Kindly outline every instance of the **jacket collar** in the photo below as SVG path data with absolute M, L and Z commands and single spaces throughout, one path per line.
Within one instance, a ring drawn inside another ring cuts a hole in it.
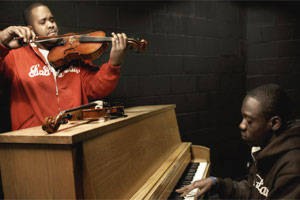
M 47 62 L 43 55 L 42 54 L 38 49 L 37 45 L 34 43 L 30 43 L 30 46 L 38 57 L 46 64 Z
M 300 149 L 300 126 L 297 125 L 299 124 L 294 124 L 294 125 L 283 131 L 279 134 L 274 134 L 271 138 L 268 145 L 267 145 L 262 149 L 256 153 L 254 155 L 257 160 L 272 156 L 276 156 L 285 152 L 295 149 Z

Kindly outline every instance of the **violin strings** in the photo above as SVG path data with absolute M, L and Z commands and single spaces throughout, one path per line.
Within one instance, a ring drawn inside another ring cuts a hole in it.
M 30 43 L 38 43 L 45 42 L 53 40 L 62 39 L 67 37 L 71 37 L 69 36 L 60 36 L 62 37 L 57 37 L 44 39 L 30 40 Z

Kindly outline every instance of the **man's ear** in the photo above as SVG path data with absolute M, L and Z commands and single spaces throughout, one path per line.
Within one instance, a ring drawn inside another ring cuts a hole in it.
M 282 125 L 282 119 L 278 116 L 273 116 L 270 120 L 271 129 L 274 131 L 276 131 L 280 129 Z

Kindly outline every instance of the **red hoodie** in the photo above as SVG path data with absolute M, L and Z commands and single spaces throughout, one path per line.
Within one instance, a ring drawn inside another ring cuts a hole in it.
M 89 100 L 100 99 L 110 94 L 115 88 L 120 76 L 120 66 L 113 66 L 108 63 L 104 63 L 99 70 L 94 71 L 82 66 L 71 66 L 56 75 L 53 74 L 43 57 L 36 47 L 28 46 L 12 50 L 9 50 L 0 45 L 0 74 L 9 81 L 11 94 L 10 99 L 10 109 L 12 126 L 12 130 L 14 130 L 41 125 L 47 116 L 56 116 L 60 111 L 79 106 L 88 103 Z

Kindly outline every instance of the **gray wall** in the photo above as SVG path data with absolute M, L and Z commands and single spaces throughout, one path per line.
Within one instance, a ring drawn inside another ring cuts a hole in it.
M 249 3 L 247 11 L 247 41 L 248 45 L 247 52 L 247 61 L 246 65 L 247 79 L 246 84 L 248 89 L 264 83 L 275 82 L 281 85 L 287 89 L 290 95 L 294 98 L 296 114 L 299 116 L 300 105 L 296 102 L 300 101 L 300 81 L 299 77 L 300 73 L 300 49 L 300 15 L 299 10 L 300 6 L 300 2 L 277 2 L 261 4 L 257 4 Z

